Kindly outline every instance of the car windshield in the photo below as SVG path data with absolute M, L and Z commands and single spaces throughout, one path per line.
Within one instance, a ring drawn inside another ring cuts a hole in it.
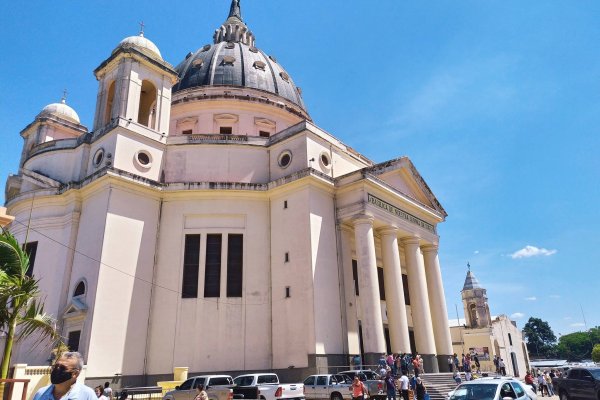
M 363 373 L 366 377 L 369 380 L 373 380 L 377 379 L 377 375 L 374 372 L 370 371 L 363 371 Z
M 593 375 L 593 376 L 595 379 L 600 380 L 600 369 L 592 369 L 588 371 Z
M 450 400 L 494 400 L 496 393 L 497 389 L 497 385 L 491 384 L 468 384 L 464 385 L 460 385 L 454 392 L 450 398 Z

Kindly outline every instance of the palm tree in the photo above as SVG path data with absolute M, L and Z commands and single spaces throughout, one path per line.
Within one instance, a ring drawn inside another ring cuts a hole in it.
M 12 234 L 4 230 L 0 230 L 0 329 L 6 333 L 4 349 L 0 366 L 0 379 L 7 379 L 13 347 L 15 343 L 35 334 L 36 338 L 34 345 L 40 344 L 47 339 L 54 341 L 61 341 L 60 336 L 57 331 L 54 318 L 44 312 L 44 304 L 39 298 L 40 292 L 37 280 L 26 274 L 29 266 L 29 257 Z

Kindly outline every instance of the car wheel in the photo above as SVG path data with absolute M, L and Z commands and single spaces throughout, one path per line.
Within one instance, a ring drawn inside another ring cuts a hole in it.
M 560 400 L 569 400 L 569 397 L 567 393 L 565 392 L 561 392 L 560 395 Z
M 341 394 L 339 393 L 332 393 L 331 396 L 331 400 L 343 400 L 343 398 Z

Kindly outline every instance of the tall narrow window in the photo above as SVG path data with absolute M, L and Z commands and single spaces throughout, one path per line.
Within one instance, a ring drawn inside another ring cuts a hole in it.
M 32 277 L 33 275 L 33 270 L 35 262 L 38 244 L 37 240 L 36 242 L 30 242 L 25 244 L 24 249 L 26 253 L 29 257 L 29 266 L 26 272 L 26 276 Z
M 182 298 L 198 298 L 198 293 L 199 263 L 200 259 L 200 235 L 198 234 L 185 235 L 184 263 L 182 289 Z
M 354 285 L 355 291 L 355 295 L 358 296 L 359 296 L 359 292 L 358 275 L 358 267 L 357 260 L 352 259 L 352 270 Z
M 378 278 L 380 300 L 385 301 L 386 299 L 385 295 L 384 282 L 384 273 L 383 268 L 377 268 Z
M 222 234 L 207 234 L 206 253 L 205 274 L 204 297 L 220 297 L 221 264 L 222 242 Z
M 408 278 L 406 274 L 402 274 L 402 280 L 404 293 L 404 297 L 405 305 L 410 305 L 410 297 L 408 283 Z
M 77 330 L 79 331 L 72 331 L 68 333 L 68 338 L 67 345 L 69 349 L 69 351 L 74 352 L 79 351 L 79 345 L 80 341 L 81 331 Z
M 112 110 L 115 94 L 115 81 L 112 81 L 109 86 L 107 94 L 106 108 L 105 111 L 104 123 L 107 124 L 109 123 L 112 115 Z
M 242 297 L 243 267 L 243 235 L 239 234 L 228 234 L 228 241 L 227 266 L 227 297 Z
M 156 106 L 157 90 L 153 83 L 147 80 L 142 81 L 138 115 L 138 123 L 139 123 L 151 128 L 154 128 L 154 110 Z

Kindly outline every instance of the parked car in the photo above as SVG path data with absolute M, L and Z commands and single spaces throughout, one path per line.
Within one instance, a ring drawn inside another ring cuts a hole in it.
M 250 387 L 234 386 L 232 377 L 227 375 L 204 375 L 189 378 L 173 390 L 168 392 L 163 396 L 163 400 L 193 400 L 197 393 L 196 389 L 199 385 L 203 385 L 208 396 L 209 400 L 231 400 L 235 398 L 244 399 L 259 399 L 258 387 Z
M 497 378 L 482 378 L 462 383 L 454 390 L 448 393 L 448 400 L 501 400 L 505 399 L 518 400 L 537 400 L 537 396 L 529 386 L 513 378 L 495 377 Z
M 567 371 L 565 375 L 561 378 L 554 378 L 552 380 L 555 393 L 558 394 L 561 400 L 594 399 L 600 399 L 600 368 L 589 368 L 573 367 Z
M 305 400 L 303 389 L 303 384 L 281 384 L 277 375 L 272 373 L 259 373 L 255 374 L 248 374 L 237 376 L 233 381 L 235 385 L 247 387 L 257 387 L 259 390 L 259 398 L 263 400 Z
M 370 399 L 383 400 L 387 398 L 387 394 L 385 390 L 385 386 L 382 378 L 376 373 L 370 370 L 350 370 L 346 371 L 341 371 L 340 374 L 346 375 L 352 380 L 356 375 L 364 383 L 367 388 Z
M 351 399 L 350 387 L 352 383 L 351 379 L 347 375 L 339 374 L 322 374 L 320 375 L 311 375 L 304 380 L 304 393 L 306 400 L 323 399 L 338 400 Z

